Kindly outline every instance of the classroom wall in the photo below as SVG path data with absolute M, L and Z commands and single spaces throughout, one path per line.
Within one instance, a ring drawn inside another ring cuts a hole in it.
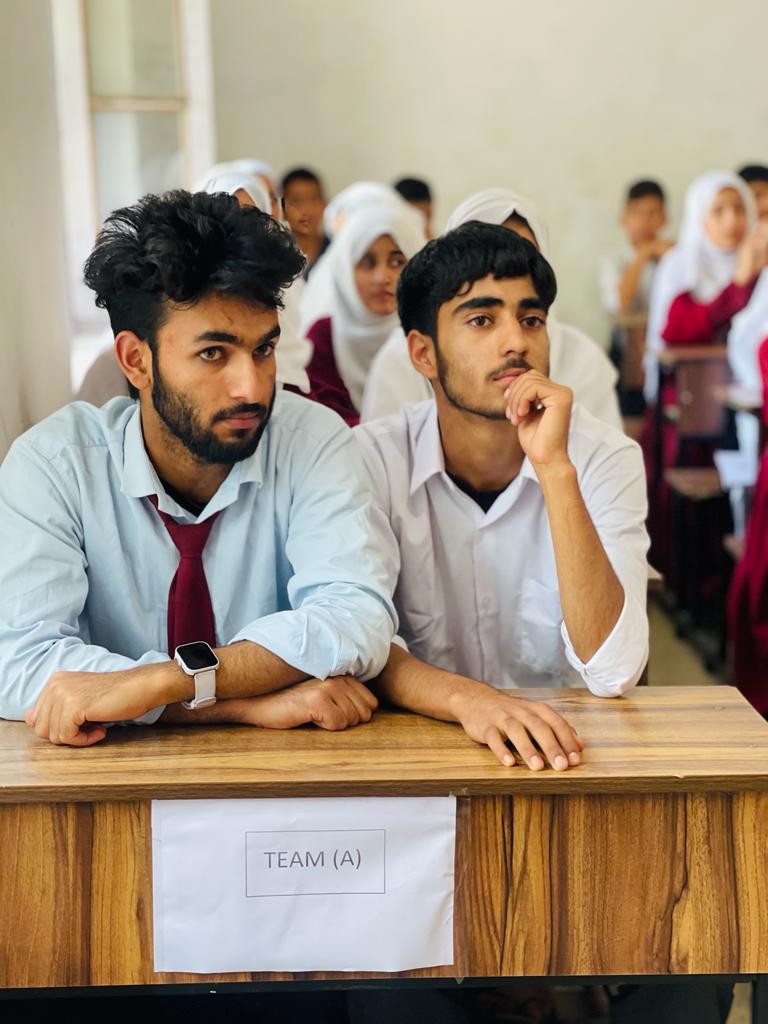
M 4 218 L 0 235 L 0 459 L 19 431 L 69 401 L 69 331 L 65 284 L 64 242 L 59 170 L 50 9 L 49 0 L 15 0 L 0 5 L 0 193 Z
M 686 183 L 701 170 L 768 159 L 768 88 L 764 88 L 768 6 L 761 0 L 736 0 L 726 5 L 708 0 L 580 0 L 570 3 L 559 0 L 477 0 L 467 5 L 437 0 L 330 0 L 324 4 L 313 0 L 211 0 L 211 19 L 219 159 L 256 155 L 273 161 L 279 170 L 304 162 L 321 171 L 331 192 L 358 178 L 393 179 L 408 172 L 429 177 L 438 189 L 438 226 L 467 193 L 486 186 L 508 185 L 535 198 L 552 224 L 554 263 L 561 283 L 560 315 L 604 338 L 607 324 L 599 308 L 595 276 L 600 254 L 620 241 L 616 220 L 623 186 L 637 176 L 657 175 L 670 190 L 673 214 L 678 215 Z

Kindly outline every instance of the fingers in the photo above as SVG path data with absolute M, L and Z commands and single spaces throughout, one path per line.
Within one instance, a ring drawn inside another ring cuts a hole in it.
M 490 726 L 485 736 L 485 743 L 503 765 L 510 768 L 516 764 L 516 757 L 507 744 L 507 737 L 501 733 L 499 729 Z
M 526 729 L 521 722 L 514 719 L 509 719 L 506 729 L 507 736 L 512 743 L 515 749 L 532 771 L 541 771 L 545 766 L 543 758 L 534 745 Z
M 347 679 L 347 692 L 349 697 L 356 707 L 359 722 L 368 723 L 372 718 L 374 712 L 378 706 L 378 702 L 375 696 L 364 685 L 354 678 Z
M 336 677 L 324 681 L 320 684 L 319 697 L 319 704 L 316 711 L 312 716 L 312 720 L 321 728 L 336 731 L 370 721 L 378 704 L 376 697 L 361 683 L 352 677 Z

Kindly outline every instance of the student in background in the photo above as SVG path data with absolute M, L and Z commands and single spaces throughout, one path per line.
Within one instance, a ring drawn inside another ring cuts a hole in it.
M 403 178 L 395 183 L 394 187 L 404 200 L 419 210 L 424 216 L 426 233 L 428 238 L 432 238 L 433 197 L 429 184 L 425 181 L 415 178 Z
M 746 528 L 743 556 L 736 566 L 729 590 L 727 607 L 729 636 L 732 660 L 733 682 L 761 714 L 768 715 L 768 545 L 765 538 L 768 533 L 768 448 L 761 457 L 754 498 Z M 764 274 L 758 289 L 764 293 L 759 332 L 764 340 L 757 346 L 757 358 L 763 385 L 763 423 L 768 426 L 768 278 Z
M 352 184 L 343 189 L 328 202 L 323 213 L 323 232 L 330 241 L 329 246 L 317 262 L 303 292 L 301 304 L 301 330 L 303 336 L 321 318 L 329 315 L 332 302 L 331 261 L 332 243 L 350 216 L 354 213 L 375 205 L 390 204 L 399 209 L 409 209 L 394 189 L 381 183 L 369 181 L 360 181 Z
M 737 175 L 725 171 L 712 171 L 699 176 L 687 190 L 678 243 L 662 258 L 652 286 L 646 342 L 646 399 L 655 403 L 658 381 L 657 353 L 667 345 L 708 344 L 725 339 L 731 320 L 748 302 L 766 258 L 762 229 L 755 229 L 755 205 L 750 189 Z
M 424 245 L 425 237 L 414 216 L 404 205 L 385 203 L 361 210 L 349 217 L 328 251 L 330 294 L 330 312 L 315 323 L 306 334 L 315 348 L 308 370 L 313 395 L 317 400 L 338 412 L 351 426 L 358 423 L 366 378 L 373 358 L 397 325 L 396 300 L 397 281 L 405 264 Z
M 311 170 L 304 168 L 295 168 L 285 174 L 281 182 L 283 211 L 285 219 L 293 234 L 295 242 L 308 260 L 304 273 L 306 279 L 309 275 L 314 265 L 329 245 L 329 238 L 323 231 L 323 215 L 325 208 L 324 191 L 319 177 Z
M 611 315 L 630 312 L 647 312 L 653 275 L 658 263 L 675 242 L 658 237 L 667 221 L 664 193 L 660 185 L 651 179 L 635 182 L 628 190 L 621 219 L 627 239 L 620 250 L 603 260 L 600 277 L 600 287 L 603 304 Z
M 270 203 L 269 213 L 275 220 L 280 221 L 282 214 L 280 200 L 278 193 L 277 176 L 270 164 L 263 160 L 251 158 L 242 158 L 223 162 L 214 165 L 209 172 L 209 176 L 233 171 L 246 173 L 254 176 L 259 179 L 267 191 Z
M 551 372 L 552 379 L 573 389 L 577 403 L 605 422 L 620 428 L 621 421 L 615 388 L 617 373 L 602 348 L 578 328 L 564 324 L 551 312 L 548 318 Z M 433 395 L 429 381 L 416 371 L 411 363 L 404 334 L 398 326 L 372 365 L 364 397 L 362 418 L 364 422 L 396 411 L 403 405 L 428 399 Z M 470 197 L 453 212 L 446 227 L 446 232 L 473 220 L 506 227 L 532 242 L 547 259 L 549 255 L 549 232 L 534 202 L 507 189 L 499 188 L 485 190 Z
M 753 195 L 759 219 L 768 219 L 768 167 L 761 165 L 746 165 L 739 170 L 738 174 L 748 185 Z

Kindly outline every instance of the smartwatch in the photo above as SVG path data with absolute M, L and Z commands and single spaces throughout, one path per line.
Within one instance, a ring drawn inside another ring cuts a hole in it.
M 191 710 L 199 709 L 211 706 L 216 703 L 216 671 L 220 663 L 210 645 L 204 640 L 180 645 L 175 649 L 175 660 L 186 674 L 193 677 L 195 685 L 195 694 L 193 700 L 182 702 L 184 707 Z

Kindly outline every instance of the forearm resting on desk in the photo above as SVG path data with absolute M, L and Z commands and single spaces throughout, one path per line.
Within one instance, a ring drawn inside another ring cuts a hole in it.
M 545 765 L 540 750 L 554 769 L 563 770 L 579 763 L 583 744 L 571 726 L 556 712 L 545 703 L 528 701 L 480 682 L 426 664 L 396 645 L 392 645 L 387 665 L 373 685 L 377 694 L 393 704 L 439 720 L 459 723 L 472 739 L 489 747 L 503 765 L 511 766 L 517 763 L 509 743 L 532 770 L 541 770 Z

